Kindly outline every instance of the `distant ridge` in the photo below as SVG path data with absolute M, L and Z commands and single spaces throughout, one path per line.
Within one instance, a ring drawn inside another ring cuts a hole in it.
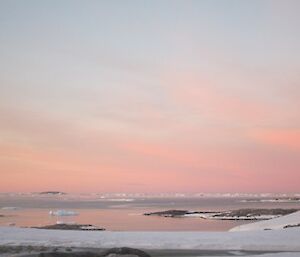
M 44 192 L 39 192 L 39 194 L 44 195 L 65 195 L 68 193 L 57 191 L 42 191 Z

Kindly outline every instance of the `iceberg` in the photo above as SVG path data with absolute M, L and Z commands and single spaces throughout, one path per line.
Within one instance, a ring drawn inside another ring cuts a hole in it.
M 49 215 L 54 216 L 78 216 L 79 214 L 78 212 L 67 210 L 60 210 L 52 211 L 53 210 L 49 211 Z

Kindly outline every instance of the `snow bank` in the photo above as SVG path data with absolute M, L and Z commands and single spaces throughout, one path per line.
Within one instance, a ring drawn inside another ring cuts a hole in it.
M 229 231 L 247 231 L 264 230 L 273 229 L 271 230 L 282 229 L 286 226 L 291 225 L 295 225 L 300 224 L 300 211 L 294 213 L 276 218 L 269 220 L 257 222 L 249 224 L 241 225 L 233 228 Z
M 120 247 L 124 246 L 143 249 L 177 249 L 222 250 L 240 250 L 275 251 L 300 251 L 300 246 L 299 242 L 300 234 L 300 228 L 293 228 L 281 230 L 236 232 L 235 233 L 225 232 L 137 232 L 81 231 L 49 230 L 22 228 L 6 227 L 0 227 L 0 245 L 11 245 L 56 246 L 81 247 L 90 247 L 101 248 Z

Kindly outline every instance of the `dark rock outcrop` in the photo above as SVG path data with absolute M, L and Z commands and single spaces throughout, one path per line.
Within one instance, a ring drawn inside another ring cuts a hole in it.
M 73 230 L 90 231 L 103 231 L 106 229 L 102 228 L 94 227 L 93 225 L 89 224 L 52 224 L 54 225 L 49 225 L 38 227 L 33 227 L 31 228 L 41 229 L 58 230 Z
M 300 223 L 296 224 L 290 225 L 287 225 L 283 227 L 284 229 L 296 227 L 300 227 Z
M 90 257 L 120 257 L 124 256 L 131 257 L 151 257 L 149 254 L 141 250 L 133 248 L 125 247 L 121 247 L 119 248 L 111 248 L 104 251 L 99 252 L 85 251 L 81 251 L 75 252 L 77 251 L 63 252 L 50 252 L 40 253 L 34 256 L 39 257 Z
M 223 216 L 227 217 L 236 216 L 238 217 L 243 216 L 250 216 L 269 215 L 285 215 L 290 214 L 294 212 L 298 211 L 298 209 L 283 209 L 277 208 L 275 209 L 244 209 L 234 210 L 227 212 L 223 212 L 219 214 L 214 215 L 214 217 Z
M 212 214 L 216 212 L 206 211 L 197 211 L 179 210 L 167 210 L 165 211 L 156 212 L 144 213 L 145 216 L 155 216 L 172 217 L 181 217 L 187 214 Z
M 132 248 L 124 247 L 120 247 L 122 248 L 113 248 L 109 249 L 102 254 L 101 256 L 105 257 L 114 256 L 120 256 L 125 255 L 137 257 L 151 257 L 149 254 L 141 250 Z
M 175 217 L 184 217 L 185 215 L 198 214 L 210 214 L 208 215 L 199 215 L 203 217 L 203 218 L 210 219 L 239 220 L 245 219 L 246 220 L 253 219 L 257 219 L 261 216 L 269 216 L 267 215 L 274 216 L 281 216 L 285 215 L 290 214 L 299 210 L 300 209 L 282 209 L 278 208 L 274 209 L 254 209 L 247 208 L 249 209 L 243 209 L 224 211 L 218 211 L 214 212 L 208 211 L 198 211 L 176 210 L 171 210 L 156 212 L 146 213 L 143 215 L 150 216 Z M 264 218 L 268 220 L 268 217 Z
M 52 252 L 40 253 L 36 255 L 29 255 L 25 257 L 101 257 L 103 256 L 99 254 L 94 252 L 88 252 L 90 251 L 85 252 L 81 251 L 83 252 Z
M 143 215 L 150 216 L 154 215 L 156 216 L 173 217 L 183 216 L 184 215 L 188 213 L 188 211 L 186 210 L 166 210 L 168 211 L 154 212 L 150 213 L 146 213 Z

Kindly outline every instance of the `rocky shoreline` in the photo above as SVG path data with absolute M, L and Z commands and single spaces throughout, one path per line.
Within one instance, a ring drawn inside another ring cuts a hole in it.
M 156 216 L 176 218 L 192 217 L 196 217 L 206 219 L 229 220 L 266 220 L 282 216 L 296 212 L 299 209 L 281 209 L 242 209 L 227 211 L 200 211 L 178 210 L 172 210 L 162 211 L 156 212 L 144 213 L 145 216 Z

